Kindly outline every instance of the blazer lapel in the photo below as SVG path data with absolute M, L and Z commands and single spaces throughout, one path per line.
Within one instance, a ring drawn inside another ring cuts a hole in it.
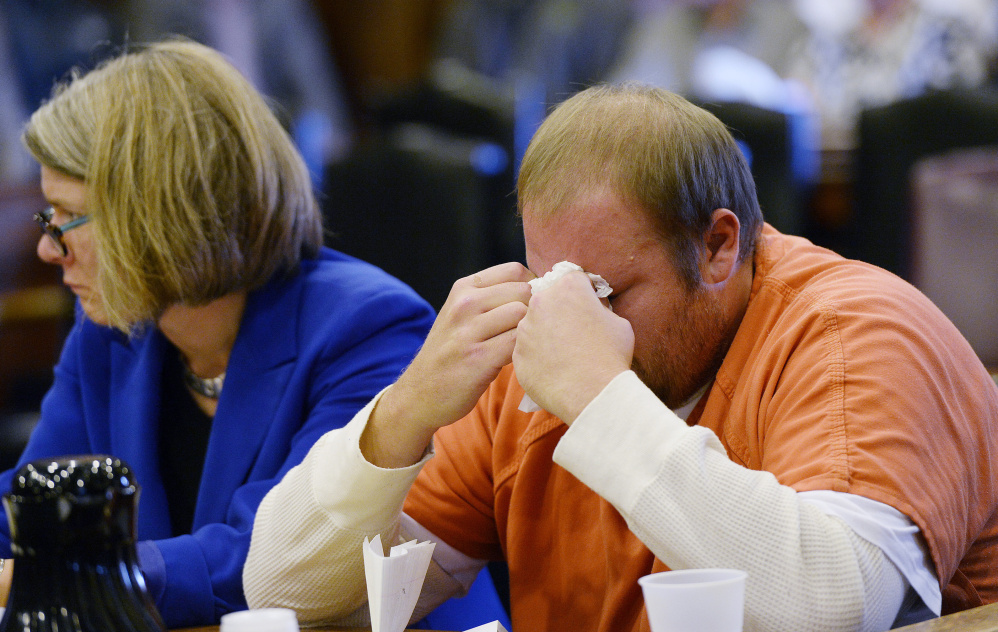
M 130 341 L 122 337 L 121 343 L 113 343 L 109 391 L 115 395 L 109 399 L 109 448 L 100 448 L 121 459 L 131 467 L 140 486 L 138 518 L 138 530 L 140 539 L 169 537 L 169 514 L 165 494 L 159 473 L 158 437 L 162 366 L 167 342 L 157 330 L 151 328 L 144 336 Z
M 304 278 L 300 274 L 290 280 L 274 281 L 248 297 L 238 336 L 229 359 L 229 367 L 214 419 L 203 471 L 194 523 L 194 528 L 210 522 L 224 522 L 229 502 L 236 489 L 246 482 L 286 390 L 286 386 L 292 374 L 297 353 L 299 306 Z

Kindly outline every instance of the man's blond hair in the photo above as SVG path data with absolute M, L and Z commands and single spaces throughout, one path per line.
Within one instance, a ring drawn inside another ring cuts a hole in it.
M 664 243 L 668 246 L 688 288 L 700 284 L 700 248 L 714 210 L 725 207 L 737 215 L 741 223 L 740 258 L 751 258 L 763 222 L 749 166 L 730 132 L 714 115 L 671 92 L 634 83 L 619 85 L 601 85 L 584 90 L 559 105 L 542 124 L 526 149 L 518 178 L 518 204 L 521 212 L 528 203 L 532 212 L 543 216 L 560 212 L 581 195 L 608 188 L 624 198 L 636 202 L 651 217 Z

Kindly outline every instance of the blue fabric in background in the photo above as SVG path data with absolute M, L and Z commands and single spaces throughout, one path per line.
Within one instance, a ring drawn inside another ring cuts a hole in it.
M 497 620 L 509 631 L 512 627 L 508 616 L 499 598 L 487 566 L 485 566 L 465 597 L 454 598 L 442 604 L 421 621 L 411 626 L 412 629 L 464 631 Z

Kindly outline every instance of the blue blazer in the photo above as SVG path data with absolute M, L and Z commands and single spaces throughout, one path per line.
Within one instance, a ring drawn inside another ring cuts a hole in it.
M 131 466 L 141 487 L 138 514 L 139 555 L 148 585 L 168 628 L 216 623 L 222 614 L 246 607 L 241 578 L 256 510 L 264 495 L 291 468 L 298 464 L 321 435 L 346 423 L 372 397 L 397 378 L 419 348 L 434 318 L 433 309 L 407 286 L 373 266 L 325 248 L 319 260 L 304 262 L 300 273 L 287 280 L 275 280 L 249 295 L 209 438 L 192 534 L 173 536 L 158 460 L 158 434 L 162 364 L 168 341 L 153 327 L 131 338 L 80 317 L 68 337 L 55 371 L 54 384 L 43 400 L 41 416 L 18 466 L 33 460 L 63 455 L 101 453 L 119 457 Z M 10 531 L 5 517 L 0 520 L 0 555 L 10 557 Z M 8 491 L 15 469 L 0 474 L 0 491 Z

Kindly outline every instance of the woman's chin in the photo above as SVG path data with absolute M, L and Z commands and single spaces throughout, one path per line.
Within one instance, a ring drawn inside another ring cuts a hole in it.
M 81 306 L 87 318 L 96 324 L 106 326 L 109 324 L 109 320 L 103 306 L 91 300 L 81 298 Z

